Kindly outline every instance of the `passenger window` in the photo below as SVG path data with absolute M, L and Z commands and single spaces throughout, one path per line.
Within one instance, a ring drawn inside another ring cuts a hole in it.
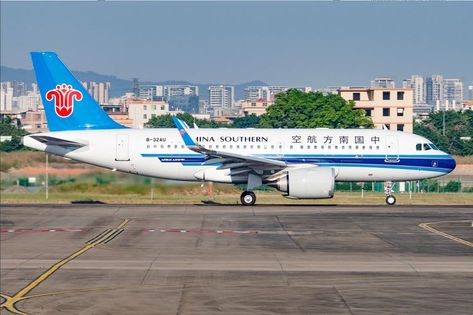
M 423 146 L 424 150 L 427 150 L 425 151 L 430 150 L 431 150 L 430 146 L 428 144 L 424 143 Z
M 416 144 L 416 151 L 421 151 L 422 149 L 422 144 L 418 143 L 420 144 Z
M 293 145 L 290 145 L 290 149 L 293 149 Z
M 301 144 L 300 149 L 304 149 L 304 146 L 302 145 Z

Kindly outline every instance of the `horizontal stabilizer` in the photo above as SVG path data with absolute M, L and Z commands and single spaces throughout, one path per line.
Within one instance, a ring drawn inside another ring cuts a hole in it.
M 47 145 L 53 146 L 68 147 L 82 147 L 87 145 L 85 144 L 73 141 L 67 140 L 62 139 L 49 136 L 39 136 L 31 135 L 30 137 L 38 141 Z

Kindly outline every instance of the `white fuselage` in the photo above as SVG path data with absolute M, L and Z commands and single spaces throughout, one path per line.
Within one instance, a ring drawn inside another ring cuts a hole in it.
M 451 172 L 455 166 L 455 162 L 447 153 L 421 145 L 421 151 L 417 145 L 431 143 L 427 139 L 413 134 L 392 131 L 360 129 L 221 129 L 190 129 L 189 133 L 201 145 L 209 149 L 247 155 L 257 156 L 284 161 L 290 166 L 315 165 L 335 168 L 335 181 L 394 181 L 415 180 L 439 176 Z M 217 164 L 203 164 L 206 156 L 189 150 L 185 145 L 177 129 L 112 129 L 51 132 L 40 134 L 85 144 L 80 148 L 69 148 L 53 145 L 47 146 L 29 136 L 24 137 L 24 144 L 29 147 L 83 162 L 124 172 L 154 177 L 186 181 L 203 180 L 231 183 L 246 182 L 244 178 L 228 175 L 229 169 L 219 170 Z

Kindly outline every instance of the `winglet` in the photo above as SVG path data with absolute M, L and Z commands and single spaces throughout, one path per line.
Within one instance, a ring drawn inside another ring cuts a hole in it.
M 186 146 L 197 146 L 197 145 L 194 140 L 190 136 L 186 127 L 187 126 L 184 121 L 181 120 L 175 116 L 172 117 L 174 123 L 176 126 Z

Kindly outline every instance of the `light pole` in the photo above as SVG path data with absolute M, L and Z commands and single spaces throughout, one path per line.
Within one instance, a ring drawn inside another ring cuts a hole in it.
M 48 173 L 49 169 L 49 164 L 48 153 L 46 153 L 46 162 L 45 164 L 46 168 L 45 185 L 45 196 L 46 200 L 48 200 L 49 194 L 49 175 Z

